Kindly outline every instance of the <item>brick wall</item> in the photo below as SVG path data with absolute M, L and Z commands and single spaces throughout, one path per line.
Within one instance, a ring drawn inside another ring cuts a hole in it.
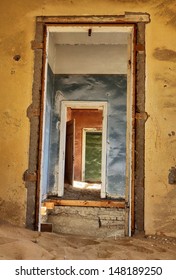
M 58 233 L 71 234 L 90 236 L 99 237 L 123 237 L 125 234 L 125 209 L 111 208 L 87 207 L 60 206 L 56 206 L 53 210 L 48 210 L 48 218 L 47 222 L 53 224 L 53 231 Z

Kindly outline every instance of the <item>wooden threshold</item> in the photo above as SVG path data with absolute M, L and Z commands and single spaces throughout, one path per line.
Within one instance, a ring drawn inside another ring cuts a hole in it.
M 44 206 L 50 209 L 54 208 L 54 206 L 69 206 L 86 207 L 97 207 L 114 208 L 125 208 L 125 201 L 117 201 L 107 200 L 97 201 L 79 200 L 71 200 L 55 199 L 51 199 L 49 200 L 44 202 Z

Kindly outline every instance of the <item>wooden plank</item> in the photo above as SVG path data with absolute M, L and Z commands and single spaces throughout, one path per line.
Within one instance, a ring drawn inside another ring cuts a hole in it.
M 49 202 L 53 202 L 55 206 L 69 206 L 86 207 L 97 207 L 114 208 L 125 208 L 125 201 L 120 201 L 104 200 L 96 201 L 78 200 L 71 200 L 55 199 L 57 200 L 52 199 L 54 200 L 49 200 Z
M 132 171 L 132 147 L 133 115 L 133 111 L 134 103 L 133 105 L 134 84 L 133 82 L 134 78 L 134 50 L 135 46 L 134 37 L 135 27 L 133 24 L 133 28 L 131 31 L 130 36 L 128 36 L 128 55 L 127 60 L 128 58 L 127 79 L 128 83 L 127 84 L 127 108 L 126 117 L 128 121 L 127 120 L 126 141 L 126 183 L 125 198 L 127 206 L 126 208 L 125 219 L 125 235 L 127 236 L 131 235 L 131 191 Z
M 54 207 L 54 202 L 44 202 L 44 206 L 48 209 L 53 209 Z
M 136 150 L 135 142 L 136 124 L 135 116 L 136 112 L 135 108 L 136 98 L 136 82 L 137 84 L 136 75 L 136 50 L 137 38 L 137 34 L 136 25 L 134 28 L 134 33 L 133 42 L 134 46 L 133 51 L 133 83 L 132 90 L 133 88 L 132 97 L 132 140 L 132 149 L 131 153 L 132 153 L 131 172 L 132 175 L 131 180 L 131 199 L 130 203 L 131 225 L 131 234 L 133 234 L 135 230 L 135 195 L 134 191 L 135 187 L 135 148 Z
M 66 182 L 67 182 L 71 185 L 73 185 L 74 177 L 74 162 L 75 138 L 75 120 L 73 119 L 66 123 L 66 141 L 65 158 L 65 178 Z
M 43 134 L 43 130 L 44 110 L 44 104 L 45 84 L 45 79 L 46 59 L 46 47 L 47 35 L 47 31 L 45 27 L 43 35 L 43 53 L 42 70 L 38 69 L 38 65 L 35 71 L 41 71 L 41 93 L 39 93 L 40 95 L 40 111 L 39 132 L 38 154 L 38 174 L 37 183 L 36 194 L 35 203 L 36 201 L 35 210 L 35 229 L 38 230 L 40 210 L 40 203 L 41 183 L 42 163 L 42 152 Z M 37 25 L 40 26 L 40 25 L 41 24 L 36 22 L 36 30 L 41 30 L 37 26 Z M 37 33 L 36 36 L 40 36 L 40 32 L 38 31 L 38 35 Z M 38 50 L 39 49 L 35 49 L 34 52 L 37 52 Z M 35 64 L 36 66 L 36 61 Z M 39 81 L 34 81 L 37 82 Z
M 50 223 L 41 223 L 40 227 L 40 231 L 43 232 L 52 232 L 53 231 L 52 228 L 52 224 Z
M 39 42 L 33 41 L 31 41 L 31 48 L 32 50 L 39 49 L 43 49 L 44 45 L 44 44 Z

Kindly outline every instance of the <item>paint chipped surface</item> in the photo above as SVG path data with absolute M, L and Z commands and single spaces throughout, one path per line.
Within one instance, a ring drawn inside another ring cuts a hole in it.
M 176 51 L 162 47 L 163 48 L 156 48 L 154 51 L 153 56 L 157 59 L 161 61 L 169 61 L 176 62 Z
M 164 198 L 160 197 L 160 200 L 156 201 L 155 204 L 154 210 L 155 209 L 154 227 L 153 229 L 157 235 L 164 236 L 170 236 L 175 237 L 176 227 L 176 214 L 175 216 L 176 208 L 175 199 L 176 193 L 176 189 L 174 185 L 172 186 L 170 185 L 168 189 L 167 196 L 163 197 Z M 172 171 L 175 172 L 175 170 Z
M 176 186 L 176 167 L 171 167 L 171 169 L 169 171 L 168 180 L 169 184 L 175 184 Z
M 174 27 L 176 26 L 176 9 L 175 0 L 161 0 L 159 1 L 155 1 L 156 5 L 156 15 L 159 15 L 165 23 L 166 25 L 170 25 Z

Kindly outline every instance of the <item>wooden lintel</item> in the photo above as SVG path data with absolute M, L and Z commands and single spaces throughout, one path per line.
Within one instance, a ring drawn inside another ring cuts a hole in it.
M 37 22 L 39 22 L 51 24 L 56 23 L 54 24 L 65 23 L 78 23 L 82 24 L 96 23 L 110 23 L 108 24 L 115 23 L 129 23 L 142 22 L 146 23 L 150 22 L 150 18 L 149 14 L 145 13 L 131 13 L 125 12 L 125 14 L 123 15 L 119 15 L 113 16 L 115 15 L 110 16 L 104 15 L 81 16 L 41 16 L 37 17 Z
M 116 201 L 108 200 L 96 201 L 78 200 L 66 200 L 60 199 L 54 200 L 55 199 L 47 201 L 49 202 L 53 202 L 55 206 L 68 206 L 85 207 L 97 207 L 114 208 L 125 208 L 125 201 Z M 48 206 L 45 203 L 46 207 Z
M 31 41 L 31 48 L 32 50 L 39 49 L 43 49 L 43 45 L 44 47 L 43 43 L 34 41 Z

